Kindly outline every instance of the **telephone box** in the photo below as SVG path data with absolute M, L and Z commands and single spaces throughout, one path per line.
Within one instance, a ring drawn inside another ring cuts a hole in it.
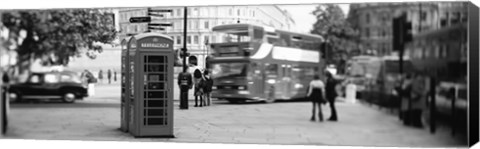
M 128 68 L 130 68 L 129 63 L 129 44 L 128 44 L 131 38 L 132 37 L 127 37 L 121 41 L 121 130 L 125 132 L 128 132 L 129 117 L 130 119 L 129 113 L 130 107 L 129 109 L 130 102 L 129 98 L 130 96 L 128 91 L 130 90 L 130 83 L 128 83 L 130 79 L 128 76 L 129 73 Z
M 174 137 L 173 132 L 173 86 L 174 58 L 173 41 L 170 37 L 157 33 L 145 33 L 134 36 L 130 40 L 129 45 L 129 61 L 130 65 L 129 71 L 130 95 L 130 114 L 129 132 L 136 137 Z

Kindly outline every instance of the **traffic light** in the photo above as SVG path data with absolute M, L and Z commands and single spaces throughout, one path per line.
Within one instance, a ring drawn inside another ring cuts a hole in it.
M 412 41 L 413 40 L 412 31 L 412 24 L 411 22 L 407 22 L 406 17 L 405 18 L 403 22 L 403 35 L 404 35 L 403 39 L 403 43 L 407 43 Z
M 396 18 L 394 18 L 392 23 L 393 37 L 392 41 L 393 45 L 393 50 L 396 51 L 403 50 L 404 46 L 404 44 L 412 41 L 413 40 L 412 29 L 412 23 L 407 21 L 407 16 L 406 14 L 402 14 L 402 15 Z
M 189 56 L 190 56 L 190 52 L 189 54 L 185 48 L 182 48 L 180 51 L 180 56 L 181 58 L 185 58 Z

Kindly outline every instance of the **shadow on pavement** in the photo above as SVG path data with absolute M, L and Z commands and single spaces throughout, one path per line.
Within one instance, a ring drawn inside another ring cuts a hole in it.
M 120 104 L 118 103 L 91 103 L 87 102 L 77 101 L 74 103 L 65 103 L 61 101 L 28 101 L 24 102 L 10 103 L 11 108 L 120 108 Z

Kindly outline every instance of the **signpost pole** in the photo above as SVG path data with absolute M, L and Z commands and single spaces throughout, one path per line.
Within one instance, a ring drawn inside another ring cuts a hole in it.
M 182 76 L 177 78 L 178 79 L 182 79 L 181 82 L 183 81 L 185 85 L 181 85 L 180 88 L 180 109 L 188 109 L 188 86 L 184 86 L 189 83 L 186 82 L 192 82 L 187 80 L 191 80 L 191 77 L 189 73 L 188 75 L 187 68 L 187 64 L 186 60 L 187 56 L 187 7 L 185 7 L 184 10 L 184 21 L 183 32 L 184 36 L 183 44 L 182 53 L 181 55 L 183 59 L 183 72 L 178 76 Z

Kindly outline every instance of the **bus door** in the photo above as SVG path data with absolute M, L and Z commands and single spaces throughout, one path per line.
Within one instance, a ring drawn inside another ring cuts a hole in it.
M 251 79 L 248 79 L 248 86 L 253 88 L 252 89 L 248 89 L 252 92 L 252 96 L 264 95 L 265 77 L 264 72 L 261 71 L 265 68 L 263 68 L 262 65 L 257 64 L 259 63 L 252 62 L 250 66 L 251 71 L 249 71 L 250 73 L 247 77 Z
M 290 65 L 283 65 L 282 63 L 279 73 L 280 73 L 279 76 L 281 76 L 279 80 L 280 82 L 281 83 L 277 83 L 278 88 L 277 91 L 283 99 L 289 99 L 291 96 L 291 75 L 290 71 L 291 71 Z
M 264 76 L 263 74 L 265 84 L 264 89 L 265 98 L 270 99 L 276 99 L 276 93 L 277 89 L 276 88 L 276 84 L 279 83 L 277 79 L 278 75 L 279 75 L 278 72 L 279 68 L 278 64 L 273 64 L 265 63 L 265 71 Z
M 285 82 L 285 89 L 284 93 L 286 93 L 287 98 L 292 98 L 293 95 L 295 95 L 295 93 L 293 93 L 294 89 L 292 83 L 293 85 L 292 80 L 292 72 L 291 65 L 287 65 L 285 68 L 285 76 L 284 74 Z

